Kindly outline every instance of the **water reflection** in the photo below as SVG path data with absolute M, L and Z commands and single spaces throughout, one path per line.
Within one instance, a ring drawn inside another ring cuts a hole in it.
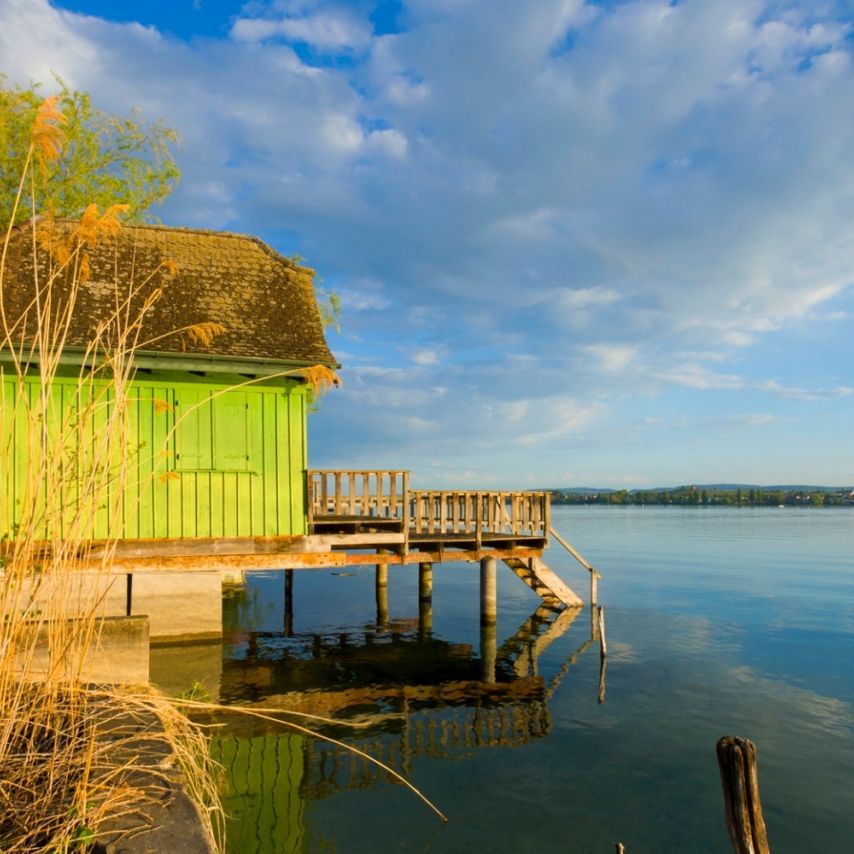
M 417 618 L 391 618 L 379 585 L 376 622 L 341 628 L 311 626 L 294 615 L 293 578 L 289 572 L 283 576 L 280 629 L 272 630 L 270 617 L 251 613 L 258 603 L 243 592 L 226 600 L 224 615 L 225 634 L 218 689 L 220 702 L 287 709 L 346 721 L 358 727 L 326 726 L 326 733 L 347 742 L 409 778 L 418 759 L 461 760 L 485 749 L 518 747 L 545 737 L 553 728 L 548 699 L 593 640 L 588 635 L 557 668 L 540 673 L 542 653 L 571 629 L 588 625 L 578 609 L 554 610 L 542 604 L 500 643 L 495 625 L 481 625 L 479 643 L 450 640 L 434 634 L 432 600 L 420 595 Z M 275 725 L 236 716 L 214 738 L 213 750 L 226 772 L 225 805 L 230 816 L 229 849 L 236 852 L 299 851 L 303 843 L 303 812 L 307 803 L 345 791 L 363 790 L 392 778 L 385 770 L 352 752 L 319 739 L 289 734 Z

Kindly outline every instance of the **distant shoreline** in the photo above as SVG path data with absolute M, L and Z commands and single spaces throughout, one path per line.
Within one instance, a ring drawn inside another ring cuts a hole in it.
M 672 489 L 650 490 L 590 490 L 576 491 L 564 489 L 550 491 L 552 505 L 637 506 L 748 507 L 854 507 L 854 490 L 847 488 L 782 489 L 751 487 L 722 488 L 691 486 Z

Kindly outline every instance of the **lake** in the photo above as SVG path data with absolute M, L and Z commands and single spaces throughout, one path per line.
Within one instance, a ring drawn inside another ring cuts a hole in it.
M 598 598 L 605 609 L 608 647 L 604 702 L 599 702 L 600 664 L 588 610 L 572 622 L 536 611 L 540 600 L 499 563 L 496 684 L 483 685 L 476 563 L 435 566 L 432 615 L 419 614 L 416 567 L 389 568 L 389 621 L 377 626 L 373 570 L 294 572 L 292 617 L 285 613 L 283 573 L 258 573 L 224 602 L 224 645 L 179 653 L 183 661 L 214 660 L 214 692 L 225 702 L 288 702 L 306 711 L 348 719 L 361 726 L 324 730 L 400 768 L 451 820 L 443 825 L 417 797 L 359 758 L 322 742 L 257 720 L 231 723 L 213 744 L 227 771 L 226 792 L 232 852 L 543 852 L 608 852 L 621 840 L 629 853 L 729 851 L 714 744 L 721 735 L 742 735 L 757 743 L 760 789 L 774 854 L 849 850 L 854 834 L 854 515 L 851 509 L 611 507 L 555 507 L 552 523 L 602 572 Z M 545 558 L 587 601 L 587 572 L 554 543 Z M 175 650 L 152 650 L 152 675 L 174 673 Z

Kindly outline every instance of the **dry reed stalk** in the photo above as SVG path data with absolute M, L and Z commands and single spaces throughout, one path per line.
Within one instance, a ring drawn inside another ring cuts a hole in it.
M 100 213 L 91 205 L 75 228 L 57 224 L 49 214 L 29 226 L 33 257 L 33 297 L 22 314 L 10 319 L 2 294 L 12 228 L 7 226 L 0 257 L 0 437 L 6 423 L 6 443 L 0 442 L 0 502 L 10 502 L 17 480 L 20 501 L 14 530 L 0 533 L 0 848 L 5 852 L 68 851 L 83 848 L 115 817 L 142 815 L 162 770 L 145 762 L 145 742 L 169 745 L 173 764 L 183 770 L 184 785 L 217 845 L 224 846 L 224 826 L 217 785 L 217 767 L 209 757 L 206 732 L 183 713 L 189 707 L 211 711 L 215 706 L 167 698 L 157 692 L 90 686 L 82 681 L 88 656 L 97 644 L 102 606 L 111 581 L 112 546 L 121 528 L 122 502 L 128 483 L 128 460 L 133 457 L 126 419 L 136 350 L 153 342 L 141 340 L 142 320 L 162 291 L 153 277 L 175 275 L 170 261 L 124 291 L 116 285 L 113 311 L 96 326 L 75 378 L 72 408 L 58 402 L 57 381 L 79 291 L 91 273 L 87 248 L 117 232 L 121 205 Z M 38 115 L 12 214 L 12 223 L 28 184 L 34 206 L 35 183 L 45 161 L 62 155 L 62 117 L 50 98 Z M 282 723 L 291 729 L 336 743 L 379 765 L 410 788 L 444 820 L 445 816 L 419 791 L 389 767 L 357 749 L 255 708 L 226 710 Z M 275 376 L 300 376 L 317 395 L 341 381 L 328 367 L 319 366 L 283 371 Z M 83 576 L 74 566 L 88 557 L 97 519 L 107 520 L 108 547 L 101 542 L 95 571 Z M 222 330 L 218 323 L 205 323 L 174 330 L 203 343 Z M 23 472 L 12 456 L 12 438 L 15 431 L 28 450 Z M 127 721 L 158 722 L 154 733 L 125 732 Z M 46 267 L 39 267 L 39 256 L 49 258 Z M 66 287 L 53 287 L 62 276 Z M 91 444 L 78 440 L 91 434 Z
M 294 710 L 219 704 L 182 698 L 181 703 L 188 708 L 215 714 L 242 715 L 277 724 L 295 732 L 328 742 L 344 749 L 362 758 L 386 772 L 394 779 L 406 787 L 421 800 L 444 822 L 448 821 L 447 816 L 415 786 L 402 775 L 384 762 L 352 745 L 299 724 L 291 720 L 283 719 L 282 715 L 338 726 L 357 728 L 364 724 L 327 718 Z
M 152 770 L 145 767 L 145 750 L 122 749 L 119 720 L 144 715 L 157 722 L 157 741 L 169 744 L 176 764 L 184 769 L 188 792 L 201 805 L 208 828 L 221 842 L 222 830 L 215 775 L 203 732 L 158 693 L 96 688 L 83 683 L 87 658 L 97 643 L 102 607 L 110 582 L 111 548 L 105 549 L 95 571 L 86 575 L 73 571 L 73 562 L 87 554 L 97 518 L 105 522 L 111 536 L 119 531 L 130 447 L 126 420 L 135 348 L 144 313 L 151 307 L 151 297 L 140 300 L 143 284 L 152 294 L 148 282 L 117 290 L 114 311 L 99 323 L 72 384 L 74 406 L 64 405 L 58 391 L 61 361 L 81 285 L 90 274 L 87 248 L 116 233 L 120 208 L 115 206 L 101 215 L 91 206 L 74 229 L 58 225 L 48 216 L 28 226 L 33 255 L 32 299 L 20 316 L 8 317 L 3 293 L 12 228 L 5 230 L 0 257 L 0 437 L 0 502 L 10 506 L 15 485 L 19 501 L 13 530 L 6 532 L 0 553 L 0 850 L 10 852 L 67 851 L 87 846 L 108 819 L 142 811 L 151 797 Z M 32 198 L 41 163 L 62 155 L 62 120 L 50 99 L 38 114 L 14 209 L 29 186 Z M 12 456 L 12 436 L 27 449 L 26 459 Z

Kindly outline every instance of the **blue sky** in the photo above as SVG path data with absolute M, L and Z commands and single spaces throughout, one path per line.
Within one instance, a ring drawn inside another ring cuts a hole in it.
M 330 394 L 310 424 L 312 466 L 410 468 L 418 485 L 475 487 L 596 486 L 629 487 L 719 481 L 854 484 L 854 38 L 854 11 L 848 3 L 771 0 L 629 0 L 613 3 L 572 0 L 385 0 L 378 2 L 175 0 L 0 0 L 0 70 L 16 81 L 49 80 L 51 70 L 110 110 L 161 117 L 181 132 L 183 183 L 158 213 L 165 223 L 256 233 L 285 254 L 301 253 L 344 302 L 341 333 L 329 336 L 343 367 L 344 389 Z

